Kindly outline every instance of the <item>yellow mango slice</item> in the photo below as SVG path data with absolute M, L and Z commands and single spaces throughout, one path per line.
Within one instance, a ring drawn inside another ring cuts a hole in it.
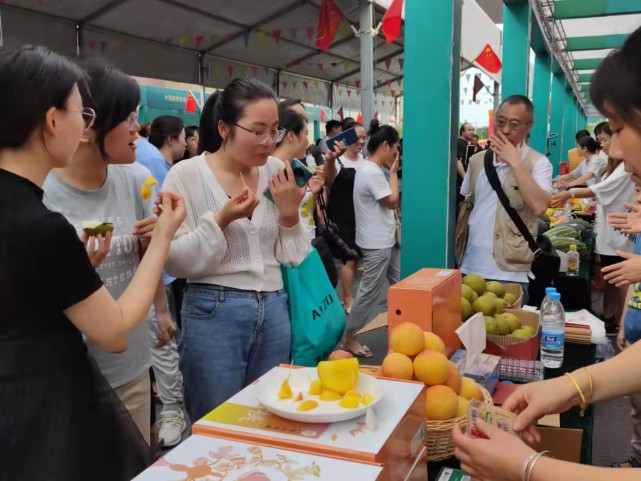
M 356 397 L 350 396 L 345 396 L 339 401 L 339 405 L 345 408 L 350 409 L 354 409 L 360 405 L 361 399 Z
M 347 397 L 353 397 L 362 398 L 361 394 L 358 391 L 354 390 L 350 390 L 346 392 L 344 396 Z
M 364 393 L 362 400 L 363 404 L 366 406 L 372 403 L 375 399 L 370 393 Z
M 285 379 L 282 384 L 280 388 L 278 393 L 278 397 L 282 399 L 290 399 L 293 397 L 293 393 L 291 388 L 287 379 Z
M 299 392 L 295 398 L 294 400 L 297 401 L 295 402 L 303 401 L 303 399 L 302 392 Z
M 312 395 L 318 395 L 320 394 L 322 390 L 322 386 L 321 381 L 317 379 L 317 380 L 312 381 L 311 386 L 310 384 L 309 394 Z
M 305 400 L 298 406 L 296 410 L 301 412 L 305 412 L 309 411 L 318 407 L 318 402 L 314 400 Z
M 323 390 L 320 395 L 320 399 L 324 401 L 336 401 L 342 398 L 341 394 L 329 389 L 323 389 Z
M 157 185 L 157 183 L 156 179 L 152 176 L 148 176 L 143 185 L 141 189 L 141 196 L 146 200 L 150 198 L 152 194 L 151 186 Z
M 324 389 L 330 389 L 340 394 L 344 394 L 355 387 L 358 381 L 359 369 L 359 364 L 357 358 L 351 358 L 347 359 L 342 359 L 331 361 L 323 361 L 318 364 L 317 369 L 318 375 Z

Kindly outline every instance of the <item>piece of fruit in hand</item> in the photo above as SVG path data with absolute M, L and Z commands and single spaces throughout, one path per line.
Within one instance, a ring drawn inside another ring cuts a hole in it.
M 113 223 L 104 222 L 100 221 L 84 221 L 82 224 L 82 230 L 89 236 L 96 236 L 100 234 L 104 236 L 107 232 L 113 232 L 114 228 Z

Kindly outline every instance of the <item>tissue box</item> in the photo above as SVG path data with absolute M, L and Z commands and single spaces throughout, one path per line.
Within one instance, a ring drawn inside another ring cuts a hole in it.
M 529 325 L 535 328 L 535 334 L 530 338 L 526 340 L 519 338 L 512 337 L 511 335 L 504 336 L 492 335 L 488 335 L 486 349 L 482 352 L 506 358 L 532 361 L 537 359 L 540 342 L 539 337 L 539 318 L 538 314 L 530 311 L 505 309 L 504 312 L 513 314 L 518 318 L 522 325 Z
M 492 395 L 494 392 L 498 383 L 501 358 L 497 356 L 481 353 L 476 359 L 472 365 L 465 368 L 466 358 L 467 351 L 460 349 L 452 356 L 451 361 L 459 367 L 461 374 L 472 379 L 476 382 L 481 385 Z
M 388 327 L 390 331 L 397 325 L 403 322 L 410 322 L 416 324 L 424 331 L 429 331 L 439 336 L 445 343 L 447 356 L 451 356 L 462 345 L 455 331 L 461 324 L 461 274 L 459 270 L 451 269 L 429 269 L 425 268 L 418 271 L 391 287 L 388 294 Z

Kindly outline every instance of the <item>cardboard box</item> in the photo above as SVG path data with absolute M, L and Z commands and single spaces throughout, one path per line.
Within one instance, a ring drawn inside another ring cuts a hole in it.
M 335 481 L 341 479 L 371 481 L 382 481 L 383 468 L 379 465 L 340 460 L 303 453 L 210 437 L 194 435 L 188 438 L 181 444 L 161 458 L 132 481 L 162 481 L 220 479 L 238 480 L 247 479 L 296 479 L 302 481 L 320 480 Z
M 481 385 L 492 395 L 496 389 L 498 383 L 500 367 L 500 357 L 483 353 L 478 356 L 471 366 L 466 366 L 466 350 L 460 349 L 452 356 L 451 361 L 458 366 L 460 371 L 464 376 L 472 378 L 476 382 Z
M 517 283 L 507 283 L 503 284 L 506 293 L 510 293 L 516 296 L 518 300 L 510 307 L 513 309 L 521 309 L 522 305 L 523 295 L 523 290 L 521 285 Z
M 322 456 L 352 461 L 383 465 L 382 480 L 389 481 L 406 480 L 420 464 L 417 460 L 425 456 L 425 387 L 422 383 L 385 380 L 378 380 L 384 385 L 385 395 L 374 409 L 378 428 L 372 432 L 365 429 L 364 416 L 349 421 L 327 424 L 309 424 L 287 420 L 271 414 L 261 407 L 254 395 L 256 384 L 263 382 L 278 382 L 287 377 L 288 368 L 276 367 L 192 425 L 192 433 Z M 337 479 L 351 479 L 340 475 Z
M 455 331 L 461 324 L 461 272 L 453 269 L 422 269 L 389 288 L 388 301 L 388 325 L 390 330 L 402 322 L 410 322 L 416 324 L 424 330 L 434 332 L 443 340 L 446 346 L 446 354 L 448 358 L 462 345 Z
M 583 431 L 580 429 L 574 429 L 555 427 L 539 427 L 538 429 L 541 435 L 541 443 L 532 447 L 538 451 L 550 450 L 552 455 L 556 459 L 576 463 L 580 463 Z
M 511 313 L 518 317 L 522 325 L 528 325 L 535 328 L 535 334 L 527 340 L 516 338 L 510 335 L 506 336 L 488 335 L 487 340 L 486 349 L 482 352 L 506 358 L 525 360 L 537 360 L 540 342 L 539 338 L 540 334 L 539 318 L 538 314 L 530 311 L 505 309 L 504 312 Z

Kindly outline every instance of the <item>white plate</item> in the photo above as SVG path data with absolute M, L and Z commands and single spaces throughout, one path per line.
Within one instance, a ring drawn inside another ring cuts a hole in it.
M 290 399 L 280 399 L 277 394 L 283 382 L 287 378 L 288 373 L 282 376 L 275 376 L 265 382 L 260 382 L 255 391 L 255 395 L 258 400 L 269 412 L 290 420 L 309 423 L 331 423 L 349 420 L 364 415 L 369 408 L 373 407 L 380 401 L 384 394 L 384 387 L 378 380 L 371 376 L 359 372 L 358 382 L 355 389 L 362 394 L 367 392 L 373 396 L 374 400 L 366 407 L 362 403 L 355 409 L 342 408 L 337 401 L 321 401 L 318 395 L 312 395 L 308 393 L 311 382 L 319 377 L 316 368 L 301 368 L 299 369 L 292 369 L 289 381 L 294 397 Z M 302 401 L 293 401 L 300 391 L 303 396 L 303 400 L 316 400 L 320 405 L 311 411 L 303 412 L 295 411 Z

